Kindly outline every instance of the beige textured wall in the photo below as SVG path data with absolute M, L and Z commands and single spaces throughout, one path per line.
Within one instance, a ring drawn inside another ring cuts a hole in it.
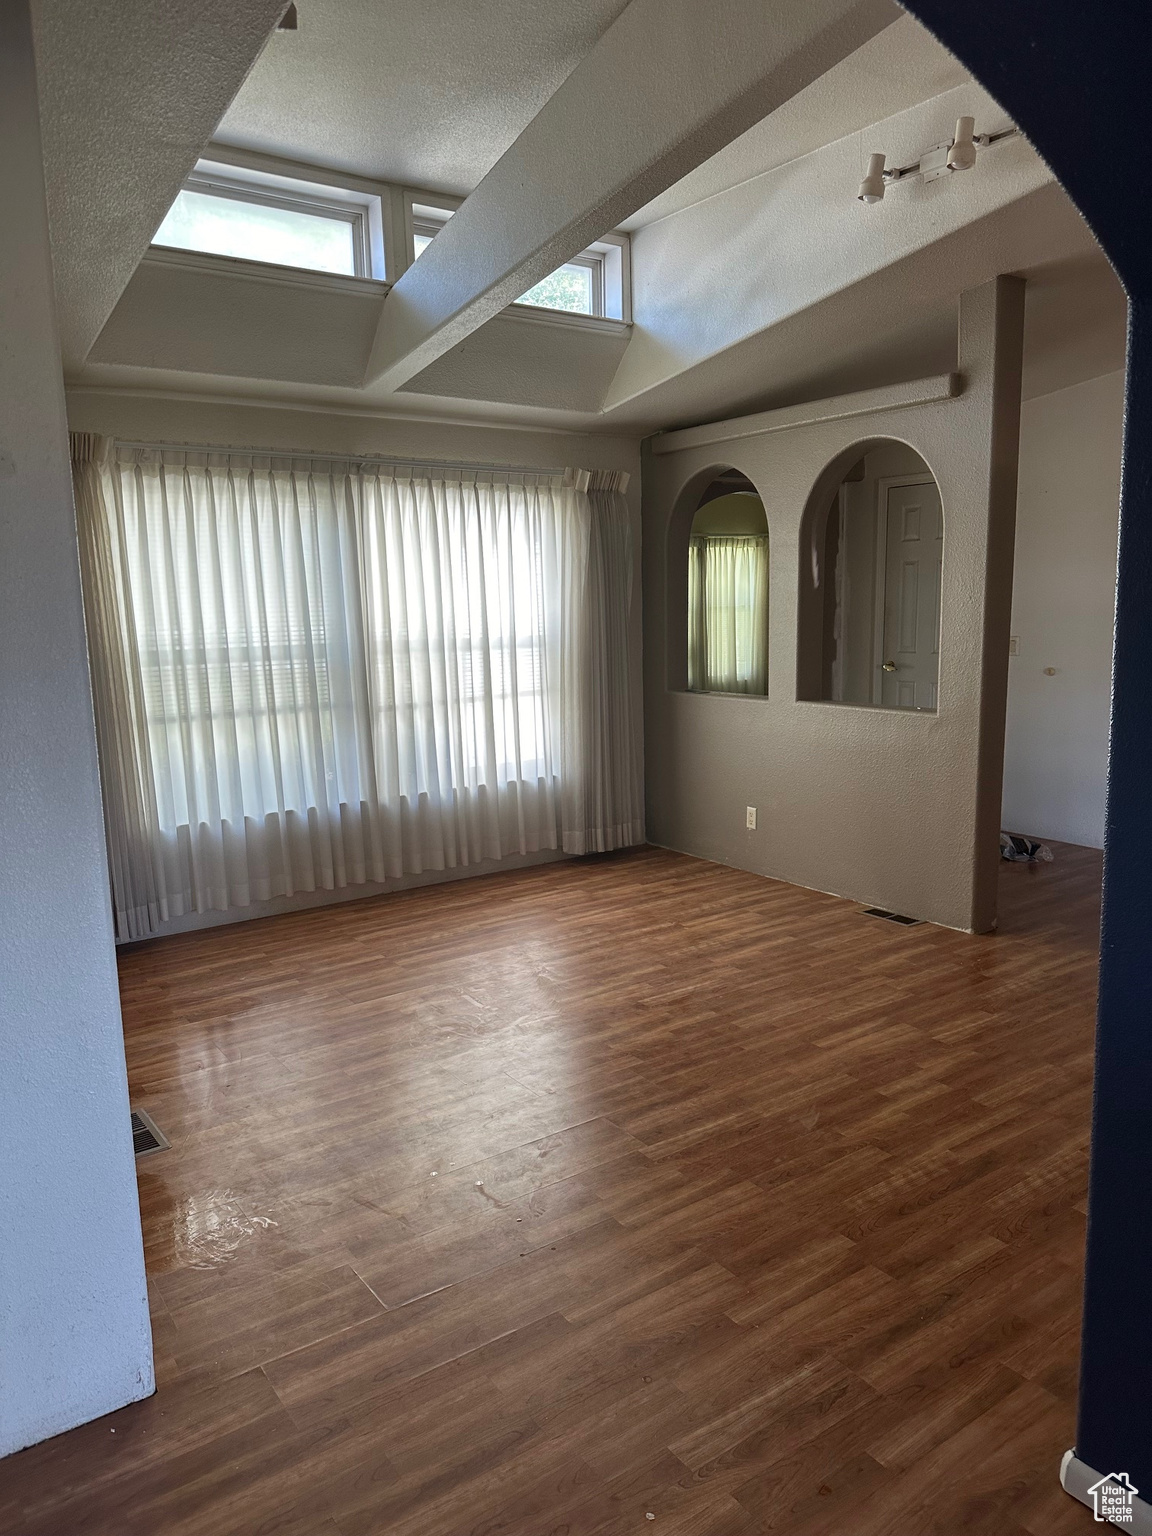
M 958 355 L 965 388 L 957 399 L 807 425 L 665 454 L 646 450 L 644 476 L 645 736 L 649 837 L 656 843 L 961 929 L 983 931 L 994 925 L 1019 421 L 1023 284 L 1004 277 L 962 297 Z M 799 597 L 808 550 L 805 508 L 826 503 L 844 470 L 881 437 L 904 441 L 923 457 L 940 485 L 945 522 L 939 712 L 931 715 L 797 699 Z M 698 493 L 717 471 L 730 465 L 752 479 L 766 504 L 772 552 L 769 697 L 763 698 L 691 694 L 686 691 L 685 575 L 687 534 Z M 744 829 L 747 805 L 758 807 L 758 830 Z

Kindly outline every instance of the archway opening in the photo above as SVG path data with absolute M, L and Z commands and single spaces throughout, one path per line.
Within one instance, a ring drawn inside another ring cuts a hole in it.
M 856 445 L 817 483 L 805 515 L 801 549 L 798 696 L 803 699 L 917 711 L 936 711 L 939 692 L 939 650 L 944 522 L 939 486 L 923 458 L 905 443 L 887 439 Z
M 688 686 L 691 691 L 765 696 L 768 691 L 769 532 L 764 504 L 754 485 L 740 471 L 727 468 L 706 485 L 697 504 L 689 534 L 687 595 L 688 613 Z

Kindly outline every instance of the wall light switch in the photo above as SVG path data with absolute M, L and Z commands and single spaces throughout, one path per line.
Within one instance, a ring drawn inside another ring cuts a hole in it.
M 746 828 L 749 830 L 755 830 L 757 825 L 757 808 L 749 805 L 746 809 Z
M 1014 656 L 1019 654 L 1019 636 L 1012 635 L 1009 641 L 1009 655 Z

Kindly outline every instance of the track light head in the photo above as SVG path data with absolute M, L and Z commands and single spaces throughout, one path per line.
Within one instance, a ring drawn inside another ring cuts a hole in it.
M 964 115 L 957 120 L 953 142 L 948 151 L 947 164 L 950 170 L 957 171 L 970 169 L 976 164 L 977 153 L 974 141 L 974 117 Z
M 860 201 L 873 204 L 882 200 L 888 187 L 914 179 L 924 185 L 949 176 L 950 172 L 970 169 L 976 165 L 977 152 L 1018 136 L 1021 132 L 1014 124 L 993 133 L 975 134 L 975 119 L 971 116 L 961 116 L 956 122 L 954 137 L 950 143 L 939 143 L 920 154 L 918 161 L 887 168 L 885 153 L 874 153 L 869 156 L 868 169 L 856 195 Z
M 872 153 L 869 157 L 868 171 L 859 186 L 858 199 L 867 204 L 877 203 L 883 199 L 885 192 L 885 184 L 884 173 L 886 156 L 882 153 Z

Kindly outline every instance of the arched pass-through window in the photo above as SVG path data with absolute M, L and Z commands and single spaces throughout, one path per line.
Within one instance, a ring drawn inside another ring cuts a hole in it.
M 731 468 L 719 473 L 702 489 L 689 531 L 687 597 L 687 682 L 692 691 L 766 696 L 768 689 L 769 536 L 765 509 L 756 488 L 738 471 Z
M 818 480 L 805 512 L 801 548 L 798 654 L 798 698 L 928 712 L 938 708 L 941 576 L 944 544 L 944 518 L 939 488 L 925 461 L 910 446 L 892 439 L 861 443 L 840 456 Z

